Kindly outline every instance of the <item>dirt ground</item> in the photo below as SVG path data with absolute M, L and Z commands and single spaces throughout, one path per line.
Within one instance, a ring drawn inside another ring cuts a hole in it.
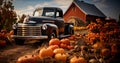
M 41 42 L 35 42 L 33 43 L 26 43 L 23 45 L 17 45 L 14 43 L 5 47 L 2 47 L 0 50 L 0 63 L 16 63 L 16 61 L 18 58 L 18 57 L 28 54 L 32 54 L 37 53 L 34 51 L 37 51 L 35 50 L 41 46 L 41 44 L 44 44 Z
M 39 42 L 35 41 L 25 42 L 25 44 L 23 45 L 17 45 L 13 42 L 12 44 L 5 47 L 0 48 L 0 63 L 16 63 L 17 59 L 21 56 L 28 54 L 33 54 L 37 53 L 39 48 L 42 47 L 47 46 L 48 45 L 48 41 L 44 41 L 46 40 Z M 84 42 L 80 40 L 81 41 L 81 45 L 85 44 L 84 43 Z

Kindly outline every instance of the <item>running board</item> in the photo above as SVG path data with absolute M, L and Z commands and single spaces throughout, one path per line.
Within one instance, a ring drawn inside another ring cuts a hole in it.
M 62 38 L 66 38 L 72 36 L 70 35 L 60 35 L 59 38 L 61 39 Z

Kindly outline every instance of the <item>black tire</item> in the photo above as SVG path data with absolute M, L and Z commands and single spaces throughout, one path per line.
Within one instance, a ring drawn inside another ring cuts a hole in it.
M 19 39 L 15 39 L 15 43 L 18 45 L 23 45 L 25 41 L 26 40 Z
M 56 38 L 57 37 L 55 33 L 54 32 L 52 33 L 48 36 L 50 38 L 48 39 Z
M 72 28 L 70 31 L 71 36 L 72 35 L 74 34 L 74 30 Z

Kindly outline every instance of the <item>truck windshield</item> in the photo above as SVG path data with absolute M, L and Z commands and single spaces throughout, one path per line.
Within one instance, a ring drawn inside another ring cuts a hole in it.
M 46 11 L 45 16 L 49 17 L 53 17 L 54 16 L 54 12 L 47 12 Z
M 33 15 L 34 16 L 40 17 L 41 16 L 54 17 L 55 13 L 55 10 L 54 9 L 46 8 L 39 8 L 37 9 L 36 9 Z
M 50 17 L 54 17 L 55 13 L 55 9 L 49 8 L 44 8 L 43 15 L 44 16 Z
M 34 16 L 42 16 L 43 10 L 44 9 L 39 9 L 34 12 Z

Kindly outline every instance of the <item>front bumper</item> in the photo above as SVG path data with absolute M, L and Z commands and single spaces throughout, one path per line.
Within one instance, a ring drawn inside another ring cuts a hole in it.
M 14 38 L 21 39 L 48 39 L 48 36 L 24 36 L 13 35 L 10 37 Z

